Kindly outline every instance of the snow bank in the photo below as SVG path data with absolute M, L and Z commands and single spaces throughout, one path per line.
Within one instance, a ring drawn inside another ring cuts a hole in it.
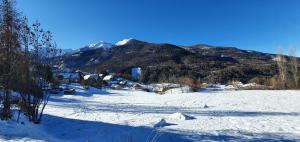
M 174 113 L 170 115 L 169 116 L 168 118 L 176 120 L 189 120 L 196 119 L 194 117 L 186 115 L 186 114 L 181 113 L 177 112 L 178 113 Z
M 165 91 L 176 88 L 180 88 L 181 86 L 179 84 L 167 83 L 162 83 L 160 84 L 152 84 L 148 85 L 151 86 L 153 92 L 158 92 L 165 93 Z
M 241 82 L 232 82 L 232 84 L 230 85 L 225 86 L 225 90 L 246 90 L 257 89 L 259 90 L 263 89 L 267 89 L 269 87 L 262 85 L 260 85 L 256 83 L 252 83 L 244 84 Z
M 173 94 L 178 93 L 176 94 L 181 93 L 188 93 L 193 92 L 192 88 L 188 86 L 184 86 L 184 87 L 177 88 L 173 88 L 166 91 L 165 90 L 165 94 Z

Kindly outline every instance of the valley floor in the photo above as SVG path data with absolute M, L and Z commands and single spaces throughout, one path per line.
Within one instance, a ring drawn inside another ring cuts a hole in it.
M 23 117 L 24 124 L 18 124 L 14 121 L 6 122 L 0 121 L 0 141 L 39 141 L 62 142 L 66 141 L 75 142 L 154 142 L 159 141 L 163 142 L 184 141 L 279 141 L 283 140 L 300 141 L 300 91 L 223 91 L 160 95 L 140 91 L 118 90 L 98 90 L 93 88 L 88 91 L 77 85 L 74 85 L 77 91 L 76 95 L 56 95 L 52 96 L 46 109 L 42 124 L 38 125 L 29 124 Z M 172 114 L 178 112 L 190 116 L 191 120 L 186 120 L 175 117 Z M 153 127 L 163 119 L 167 122 L 160 127 Z

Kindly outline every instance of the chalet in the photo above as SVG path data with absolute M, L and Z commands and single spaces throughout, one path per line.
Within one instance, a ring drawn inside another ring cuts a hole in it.
M 89 75 L 85 75 L 83 78 L 84 80 L 84 84 L 87 85 L 95 87 L 101 87 L 102 85 L 102 81 L 98 74 L 87 74 Z
M 82 78 L 85 80 L 96 80 L 96 81 L 100 79 L 98 75 L 96 74 L 89 74 L 87 75 L 86 75 Z
M 65 83 L 73 82 L 75 83 L 79 83 L 80 81 L 80 74 L 78 73 L 69 73 L 65 72 L 67 73 L 59 73 L 56 75 L 57 77 L 60 81 L 60 82 Z
M 103 81 L 107 81 L 105 82 L 112 81 L 113 80 L 115 76 L 112 74 L 108 75 L 103 78 Z

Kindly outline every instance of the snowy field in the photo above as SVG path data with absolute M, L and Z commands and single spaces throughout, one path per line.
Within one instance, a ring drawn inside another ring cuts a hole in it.
M 74 86 L 77 91 L 76 95 L 54 95 L 50 100 L 49 104 L 46 108 L 42 124 L 38 125 L 33 125 L 23 119 L 25 124 L 18 124 L 14 121 L 6 122 L 0 121 L 0 141 L 39 141 L 62 142 L 66 141 L 73 142 L 159 142 L 204 141 L 300 141 L 300 91 L 225 91 L 176 94 L 159 95 L 140 91 L 116 90 L 108 90 L 104 91 L 93 89 L 86 91 L 79 86 Z

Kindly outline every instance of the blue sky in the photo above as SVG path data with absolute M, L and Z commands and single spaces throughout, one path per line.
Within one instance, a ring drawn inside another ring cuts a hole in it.
M 224 46 L 232 46 L 249 50 L 256 50 L 264 52 L 275 52 L 279 47 L 287 50 L 290 46 L 296 48 L 299 54 L 300 46 L 300 0 L 17 0 L 17 6 L 31 21 L 38 19 L 46 29 L 50 30 L 54 33 L 56 40 L 61 48 L 79 48 L 90 43 L 94 43 L 101 40 L 114 43 L 125 38 L 134 38 L 145 41 L 163 43 L 172 43 L 180 45 L 188 45 L 201 43 Z

